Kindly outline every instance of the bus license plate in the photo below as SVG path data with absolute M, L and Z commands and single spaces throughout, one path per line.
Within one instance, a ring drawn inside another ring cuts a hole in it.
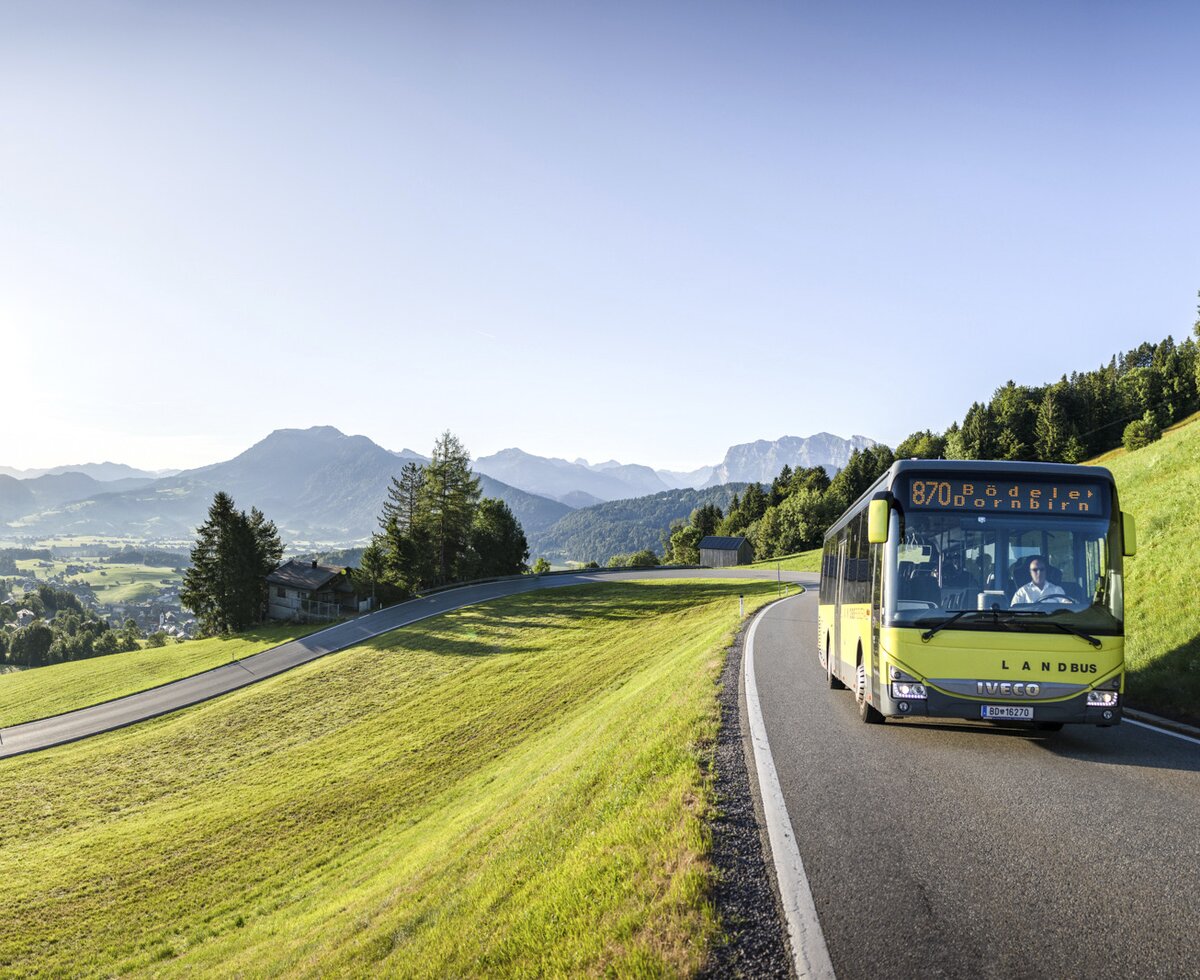
M 982 710 L 982 719 L 1003 719 L 1032 720 L 1034 716 L 1034 709 L 1030 706 L 1004 705 L 983 705 Z

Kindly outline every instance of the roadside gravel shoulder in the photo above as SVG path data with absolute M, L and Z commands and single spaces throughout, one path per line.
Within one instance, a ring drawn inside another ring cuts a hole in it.
M 713 861 L 718 879 L 713 898 L 722 934 L 700 976 L 706 978 L 746 977 L 755 978 L 788 978 L 793 975 L 780 899 L 768 863 L 761 806 L 749 773 L 752 752 L 745 730 L 744 694 L 741 681 L 744 642 L 751 619 L 747 619 L 729 651 L 722 673 L 719 700 L 721 719 L 715 755 L 717 814 L 712 826 Z

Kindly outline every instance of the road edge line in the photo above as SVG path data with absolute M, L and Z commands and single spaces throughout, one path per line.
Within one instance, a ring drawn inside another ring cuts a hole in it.
M 796 976 L 802 980 L 834 980 L 835 974 L 821 927 L 771 753 L 757 691 L 754 667 L 754 639 L 758 625 L 773 604 L 756 615 L 747 634 L 743 669 L 746 706 L 755 766 L 773 864 L 775 868 Z
M 1122 719 L 1122 723 L 1138 726 L 1147 730 L 1172 737 L 1195 744 L 1200 745 L 1200 739 L 1168 728 L 1162 727 L 1138 720 L 1126 716 Z

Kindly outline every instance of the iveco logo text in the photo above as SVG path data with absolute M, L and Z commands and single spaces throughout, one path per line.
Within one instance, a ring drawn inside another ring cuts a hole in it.
M 978 695 L 995 696 L 1036 697 L 1040 692 L 1040 685 L 1036 683 L 1012 682 L 978 681 L 976 685 Z

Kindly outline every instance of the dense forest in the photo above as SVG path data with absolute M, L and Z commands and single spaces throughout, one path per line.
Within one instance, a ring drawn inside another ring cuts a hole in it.
M 733 498 L 727 511 L 697 508 L 687 520 L 673 523 L 664 542 L 664 561 L 690 564 L 698 559 L 697 543 L 704 534 L 746 535 L 754 546 L 756 558 L 763 559 L 817 547 L 830 523 L 898 458 L 997 459 L 1079 463 L 1122 445 L 1132 451 L 1159 439 L 1163 429 L 1200 410 L 1200 345 L 1191 337 L 1178 344 L 1170 336 L 1157 344 L 1147 343 L 1111 358 L 1106 365 L 1038 386 L 1019 385 L 1010 380 L 987 400 L 973 403 L 962 420 L 941 433 L 924 430 L 912 433 L 893 450 L 882 445 L 853 454 L 847 466 L 830 481 L 821 468 L 793 471 L 786 467 L 767 489 L 753 484 Z M 1193 331 L 1200 338 L 1200 319 Z

